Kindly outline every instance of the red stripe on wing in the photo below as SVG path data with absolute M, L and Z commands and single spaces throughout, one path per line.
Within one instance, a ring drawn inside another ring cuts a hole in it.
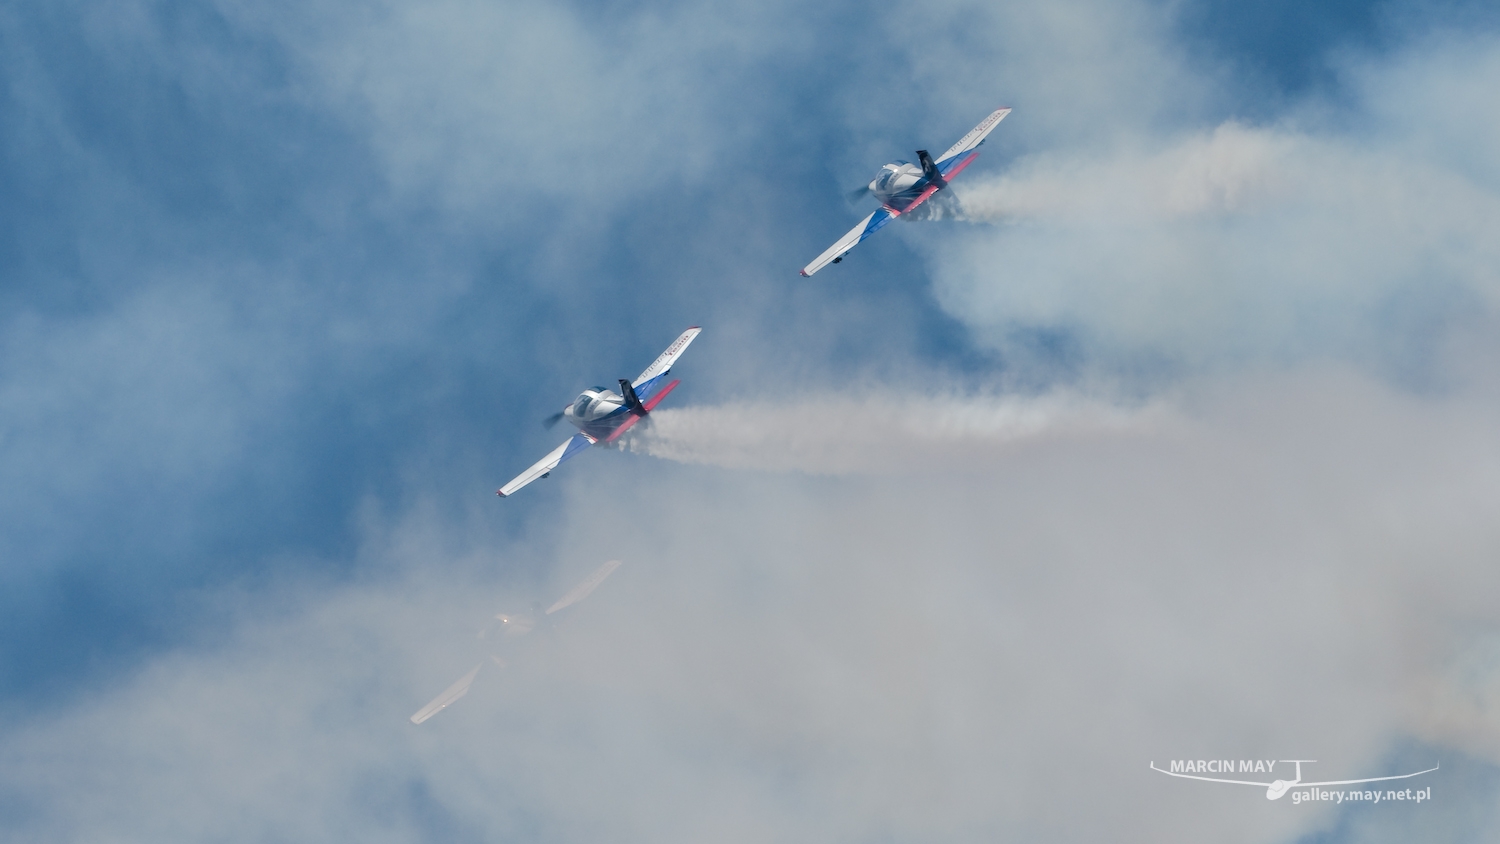
M 935 185 L 929 185 L 915 198 L 899 210 L 890 205 L 883 206 L 894 216 L 908 213 L 926 201 L 940 189 Z M 970 153 L 967 157 L 952 168 L 944 177 L 945 181 L 950 181 L 972 162 L 978 155 L 978 151 Z
M 673 380 L 641 405 L 648 413 L 653 409 L 673 390 L 680 384 L 680 380 Z M 630 414 L 617 428 L 604 438 L 604 442 L 614 442 L 645 416 Z

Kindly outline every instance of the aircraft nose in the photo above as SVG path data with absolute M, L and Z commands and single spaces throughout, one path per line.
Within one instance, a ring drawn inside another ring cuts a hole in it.
M 1266 794 L 1268 800 L 1274 800 L 1279 798 L 1285 794 L 1291 783 L 1279 779 L 1272 782 Z

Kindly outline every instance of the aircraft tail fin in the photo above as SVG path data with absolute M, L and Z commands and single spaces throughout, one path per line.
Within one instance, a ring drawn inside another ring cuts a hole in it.
M 939 189 L 947 187 L 946 180 L 933 161 L 927 150 L 918 150 L 917 153 L 924 175 L 932 185 L 936 185 Z
M 622 395 L 625 401 L 626 406 L 630 411 L 639 415 L 644 415 L 649 412 L 639 399 L 630 381 L 626 379 L 619 379 Z

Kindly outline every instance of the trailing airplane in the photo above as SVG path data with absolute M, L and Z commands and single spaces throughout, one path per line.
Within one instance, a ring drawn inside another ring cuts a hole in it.
M 814 260 L 800 271 L 802 276 L 809 277 L 831 263 L 839 263 L 852 248 L 900 215 L 909 213 L 942 189 L 978 156 L 977 147 L 983 143 L 988 135 L 1012 110 L 1007 107 L 995 111 L 934 161 L 926 150 L 917 150 L 918 164 L 898 161 L 884 165 L 865 190 L 881 202 L 881 208 L 871 214 Z
M 531 632 L 540 625 L 548 623 L 554 614 L 582 600 L 597 588 L 622 563 L 617 560 L 610 560 L 548 608 L 539 616 L 513 615 L 500 614 L 495 616 L 491 624 L 480 630 L 479 638 L 486 639 L 495 622 L 499 622 L 500 629 L 498 636 L 502 643 Z M 466 695 L 484 665 L 482 661 L 410 717 L 412 724 L 421 724 Z M 498 655 L 492 654 L 488 658 L 500 668 L 506 664 Z
M 603 387 L 594 387 L 585 391 L 566 407 L 545 421 L 549 427 L 564 419 L 579 429 L 578 433 L 498 490 L 498 496 L 507 497 L 535 480 L 547 477 L 558 465 L 596 443 L 613 444 L 628 430 L 647 415 L 679 384 L 678 380 L 667 381 L 667 376 L 676 360 L 700 332 L 701 328 L 694 326 L 685 331 L 633 382 L 619 378 L 620 392 L 616 393 Z

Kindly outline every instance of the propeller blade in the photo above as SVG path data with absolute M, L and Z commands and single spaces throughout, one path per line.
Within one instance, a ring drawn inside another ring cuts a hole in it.
M 867 196 L 871 194 L 870 188 L 866 185 L 845 194 L 844 197 L 846 203 L 852 205 L 859 203 Z
M 563 419 L 564 412 L 560 411 L 544 419 L 543 424 L 545 428 L 550 429 Z

